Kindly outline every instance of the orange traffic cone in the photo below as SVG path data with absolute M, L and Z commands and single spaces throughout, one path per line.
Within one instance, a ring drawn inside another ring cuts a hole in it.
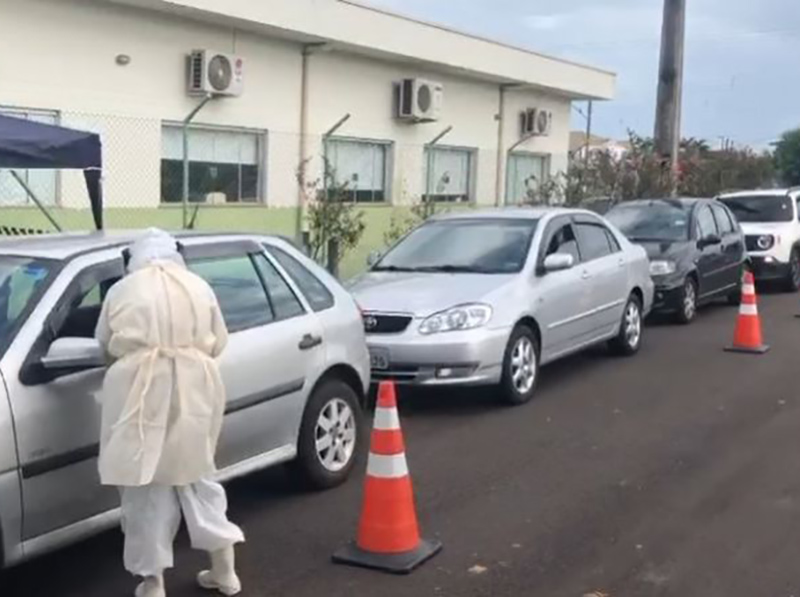
M 424 540 L 420 538 L 411 482 L 405 456 L 404 442 L 398 413 L 394 382 L 383 382 L 380 386 L 370 450 L 361 517 L 356 542 L 334 553 L 333 562 L 380 570 L 397 574 L 407 574 L 438 553 L 442 548 L 441 542 Z
M 741 303 L 735 331 L 733 344 L 724 350 L 734 352 L 762 354 L 768 351 L 770 347 L 763 343 L 760 318 L 758 313 L 755 287 L 753 274 L 747 270 L 744 274 L 741 295 Z

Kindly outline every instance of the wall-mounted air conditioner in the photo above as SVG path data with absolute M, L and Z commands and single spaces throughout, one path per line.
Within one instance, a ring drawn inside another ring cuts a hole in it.
M 239 97 L 243 92 L 243 82 L 244 62 L 241 57 L 207 50 L 195 50 L 188 56 L 188 91 L 190 95 L 203 96 L 210 94 L 216 96 Z
M 397 84 L 398 94 L 398 99 L 397 103 L 398 111 L 397 115 L 399 119 L 415 123 L 434 122 L 440 119 L 443 105 L 444 88 L 441 83 L 422 79 L 406 79 Z

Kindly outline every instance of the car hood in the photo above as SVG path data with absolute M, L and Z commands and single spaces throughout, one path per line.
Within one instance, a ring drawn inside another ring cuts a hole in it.
M 750 223 L 741 223 L 740 225 L 743 231 L 747 235 L 760 235 L 779 234 L 787 230 L 787 228 L 791 226 L 792 222 L 776 222 L 772 223 L 768 222 L 754 222 Z
M 514 280 L 516 275 L 413 273 L 381 272 L 369 272 L 355 279 L 348 287 L 363 310 L 395 313 L 411 313 L 419 317 L 426 317 L 434 313 L 459 305 L 475 302 L 490 302 L 490 295 L 500 291 Z
M 645 249 L 648 257 L 651 261 L 656 260 L 679 260 L 692 250 L 693 243 L 688 241 L 666 242 L 645 242 L 637 243 Z

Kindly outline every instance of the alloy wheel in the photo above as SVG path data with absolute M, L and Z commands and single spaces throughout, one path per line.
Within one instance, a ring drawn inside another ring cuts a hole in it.
M 356 417 L 347 402 L 339 398 L 332 398 L 320 411 L 315 430 L 316 453 L 320 462 L 325 469 L 331 472 L 338 472 L 344 469 L 349 463 L 354 453 L 356 442 Z
M 641 313 L 638 305 L 635 301 L 631 300 L 626 307 L 624 319 L 625 329 L 625 341 L 631 349 L 637 348 L 641 339 L 642 323 Z
M 530 339 L 524 336 L 519 338 L 513 348 L 511 362 L 511 378 L 515 389 L 520 395 L 524 395 L 531 391 L 535 383 L 537 371 L 536 354 L 534 346 Z

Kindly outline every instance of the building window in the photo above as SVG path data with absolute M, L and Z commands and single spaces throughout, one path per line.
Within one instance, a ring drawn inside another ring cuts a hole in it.
M 347 139 L 332 139 L 327 142 L 327 158 L 332 177 L 337 187 L 342 187 L 353 202 L 373 203 L 386 202 L 388 195 L 387 191 L 388 183 L 388 165 L 389 144 L 384 143 Z
M 549 160 L 548 156 L 520 153 L 516 153 L 509 156 L 507 166 L 508 170 L 507 174 L 506 205 L 512 205 L 535 200 L 539 185 L 549 178 Z
M 58 170 L 46 169 L 34 169 L 30 170 L 14 169 L 42 203 L 49 206 L 56 205 L 58 188 Z M 0 170 L 0 206 L 18 206 L 35 205 L 27 193 L 8 170 Z M 0 114 L 7 116 L 53 125 L 58 124 L 58 113 L 53 111 L 44 111 L 4 108 L 0 108 Z
M 189 198 L 191 202 L 217 204 L 242 203 L 257 203 L 263 199 L 263 170 L 265 147 L 265 135 L 261 132 L 213 128 L 193 128 L 189 132 Z M 183 185 L 183 131 L 179 125 L 163 125 L 162 130 L 161 196 L 163 203 L 177 203 L 182 201 Z
M 469 149 L 447 148 L 434 147 L 433 149 L 426 148 L 424 156 L 423 198 L 426 202 L 430 191 L 432 201 L 441 202 L 467 202 L 472 199 L 474 151 Z M 428 174 L 430 168 L 430 179 Z

